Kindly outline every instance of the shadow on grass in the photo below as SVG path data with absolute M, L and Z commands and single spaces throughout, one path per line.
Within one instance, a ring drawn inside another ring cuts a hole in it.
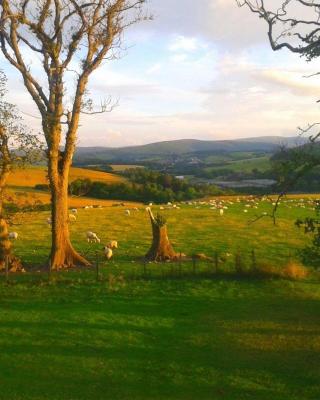
M 320 355 L 320 331 L 319 300 L 298 297 L 287 298 L 281 293 L 275 294 L 267 285 L 258 285 L 259 295 L 251 291 L 253 284 L 240 288 L 241 283 L 224 296 L 221 292 L 222 288 L 214 281 L 208 286 L 199 287 L 197 293 L 190 291 L 176 296 L 157 293 L 158 287 L 155 282 L 152 292 L 143 297 L 101 293 L 99 298 L 92 298 L 89 292 L 84 293 L 74 302 L 79 290 L 71 290 L 68 294 L 63 293 L 65 303 L 61 305 L 51 292 L 39 299 L 6 297 L 0 309 L 0 379 L 3 398 L 26 399 L 189 399 L 252 399 L 256 400 L 315 399 L 320 397 L 319 371 Z

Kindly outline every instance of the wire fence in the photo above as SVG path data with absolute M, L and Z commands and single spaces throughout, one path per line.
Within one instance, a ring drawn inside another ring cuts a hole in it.
M 144 258 L 137 259 L 130 262 L 114 259 L 108 261 L 98 252 L 88 252 L 84 255 L 91 263 L 91 267 L 77 267 L 64 270 L 52 270 L 49 263 L 45 268 L 33 270 L 29 270 L 23 273 L 10 273 L 7 260 L 5 264 L 5 269 L 0 273 L 3 277 L 3 281 L 8 283 L 18 281 L 22 282 L 39 281 L 59 281 L 86 280 L 99 282 L 110 280 L 110 277 L 121 277 L 126 280 L 153 280 L 211 278 L 222 276 L 252 276 L 256 277 L 269 276 L 281 276 L 274 268 L 269 268 L 264 264 L 259 262 L 259 258 L 255 250 L 250 251 L 243 252 L 239 250 L 232 254 L 226 254 L 214 251 L 211 257 L 203 255 L 195 254 L 190 257 L 185 257 L 181 252 L 178 258 L 173 261 L 149 262 Z M 290 261 L 290 254 L 284 262 L 287 263 Z

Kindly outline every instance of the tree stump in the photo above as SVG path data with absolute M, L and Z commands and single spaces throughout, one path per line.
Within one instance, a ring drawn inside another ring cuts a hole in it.
M 152 228 L 153 239 L 152 244 L 148 252 L 145 257 L 149 261 L 166 261 L 176 260 L 180 257 L 174 250 L 169 240 L 167 230 L 167 226 L 165 218 L 158 214 L 155 218 L 150 208 L 147 208 L 150 217 Z

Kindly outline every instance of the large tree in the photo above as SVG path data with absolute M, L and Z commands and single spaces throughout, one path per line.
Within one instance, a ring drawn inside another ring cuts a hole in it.
M 70 240 L 68 224 L 68 176 L 76 144 L 80 113 L 85 111 L 93 114 L 92 102 L 86 99 L 86 93 L 89 77 L 103 62 L 117 57 L 121 47 L 122 36 L 126 28 L 144 18 L 142 11 L 145 0 L 1 0 L 0 5 L 0 43 L 2 52 L 8 61 L 21 73 L 24 84 L 40 112 L 43 131 L 47 145 L 48 173 L 52 198 L 52 246 L 50 260 L 53 269 L 78 265 L 90 265 L 87 261 L 74 250 Z M 28 56 L 31 52 L 33 59 L 41 62 L 30 63 Z M 71 89 L 70 78 L 73 72 L 75 84 Z M 39 80 L 39 71 L 44 74 L 45 80 Z M 98 112 L 104 112 L 108 104 L 104 104 Z

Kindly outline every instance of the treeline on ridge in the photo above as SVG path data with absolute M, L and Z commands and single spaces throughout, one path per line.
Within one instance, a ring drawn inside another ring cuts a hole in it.
M 128 182 L 114 183 L 107 183 L 96 181 L 92 181 L 88 178 L 82 179 L 77 179 L 69 184 L 69 194 L 72 196 L 83 196 L 101 199 L 127 200 L 145 202 L 165 203 L 166 202 L 190 200 L 211 195 L 221 195 L 227 192 L 209 184 L 190 184 L 185 180 L 179 179 L 171 175 L 140 168 L 126 170 L 123 174 L 128 180 Z M 48 190 L 48 185 L 36 185 L 35 188 L 39 190 Z

